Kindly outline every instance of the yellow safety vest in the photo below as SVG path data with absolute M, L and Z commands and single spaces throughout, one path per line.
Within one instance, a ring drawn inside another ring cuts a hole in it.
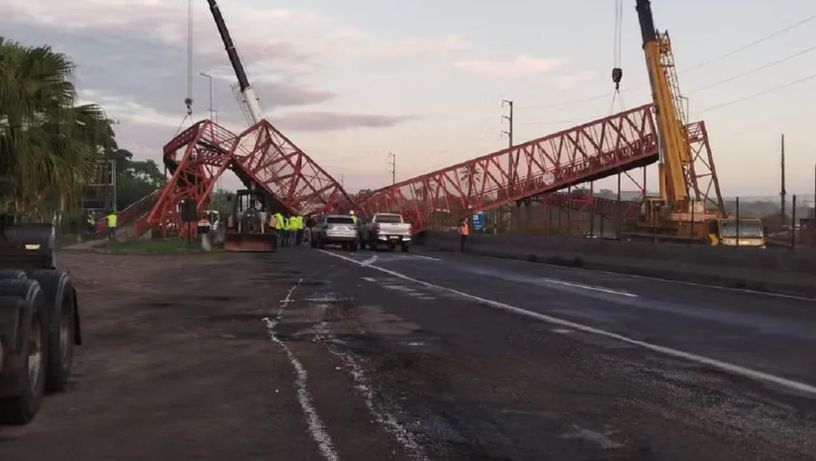
M 278 230 L 284 230 L 285 221 L 283 216 L 281 213 L 277 213 L 273 216 L 275 216 L 275 229 Z
M 108 215 L 107 218 L 107 226 L 110 228 L 116 228 L 117 226 L 118 217 L 117 215 L 112 213 L 112 214 Z

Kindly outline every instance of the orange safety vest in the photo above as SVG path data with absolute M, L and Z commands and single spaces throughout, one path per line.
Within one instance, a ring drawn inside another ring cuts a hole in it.
M 464 236 L 468 236 L 469 234 L 469 224 L 467 221 L 463 221 L 460 225 L 459 230 L 460 235 Z

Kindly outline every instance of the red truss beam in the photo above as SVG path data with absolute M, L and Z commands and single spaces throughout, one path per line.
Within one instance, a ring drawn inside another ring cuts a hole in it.
M 180 204 L 183 200 L 195 199 L 199 213 L 204 210 L 218 178 L 230 164 L 232 159 L 231 153 L 238 142 L 238 138 L 227 130 L 208 120 L 204 120 L 195 124 L 170 141 L 164 148 L 164 162 L 172 175 L 160 192 L 159 197 L 146 220 L 149 226 L 158 226 L 166 234 L 170 229 L 181 230 Z
M 378 190 L 358 202 L 358 207 L 367 215 L 379 212 L 399 212 L 411 222 L 415 233 L 429 228 L 431 218 L 443 214 L 460 218 L 470 213 L 487 210 L 504 204 L 555 191 L 573 185 L 602 178 L 624 170 L 658 161 L 658 142 L 653 114 L 653 104 L 640 107 L 471 160 Z
M 183 232 L 180 213 L 180 202 L 186 199 L 195 199 L 200 214 L 205 209 L 217 180 L 226 169 L 232 169 L 247 188 L 258 186 L 269 194 L 271 205 L 281 211 L 304 215 L 352 208 L 352 202 L 339 184 L 307 155 L 268 122 L 262 121 L 251 127 L 239 136 L 208 120 L 204 120 L 194 125 L 171 140 L 164 148 L 164 161 L 172 175 L 161 191 L 154 207 L 138 229 L 145 229 L 150 226 L 160 228 L 165 235 L 173 229 Z
M 233 153 L 234 169 L 244 182 L 249 178 L 275 197 L 286 209 L 301 215 L 309 215 L 324 212 L 334 212 L 351 209 L 353 205 L 351 200 L 338 182 L 285 136 L 267 121 L 263 120 L 250 128 L 240 135 L 238 145 Z

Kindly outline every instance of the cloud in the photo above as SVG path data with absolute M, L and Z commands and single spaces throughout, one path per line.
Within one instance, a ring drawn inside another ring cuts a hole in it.
M 418 116 L 411 115 L 393 116 L 389 115 L 355 114 L 332 112 L 294 112 L 275 117 L 272 123 L 285 129 L 301 131 L 325 131 L 367 128 L 388 128 L 407 121 L 418 119 Z
M 481 75 L 491 77 L 519 77 L 550 72 L 559 67 L 563 62 L 557 59 L 539 58 L 523 54 L 510 61 L 488 60 L 477 60 L 461 61 L 454 63 L 455 67 L 469 71 Z

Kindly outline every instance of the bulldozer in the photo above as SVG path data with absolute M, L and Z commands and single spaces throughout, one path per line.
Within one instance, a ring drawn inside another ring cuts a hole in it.
M 277 248 L 277 234 L 267 226 L 269 215 L 269 203 L 265 194 L 249 190 L 243 189 L 237 191 L 233 201 L 233 210 L 227 221 L 224 247 L 227 252 L 275 252 Z

